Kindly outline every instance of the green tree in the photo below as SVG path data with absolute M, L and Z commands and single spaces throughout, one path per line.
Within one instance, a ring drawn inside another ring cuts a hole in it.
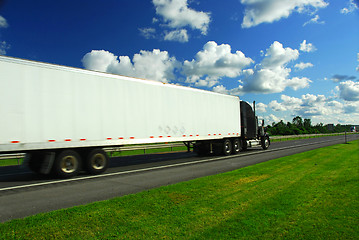
M 298 127 L 299 128 L 303 127 L 303 121 L 301 117 L 299 116 L 295 116 L 297 117 L 293 118 L 292 123 Z

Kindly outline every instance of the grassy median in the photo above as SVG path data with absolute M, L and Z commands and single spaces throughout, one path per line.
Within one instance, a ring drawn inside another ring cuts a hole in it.
M 61 210 L 0 224 L 0 239 L 175 239 L 311 239 L 359 239 L 359 178 L 358 174 L 359 140 L 345 144 L 337 145 L 274 160 L 226 173 L 194 180 L 84 206 Z

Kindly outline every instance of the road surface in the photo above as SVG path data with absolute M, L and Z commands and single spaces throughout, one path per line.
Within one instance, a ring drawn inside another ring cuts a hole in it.
M 272 143 L 269 149 L 264 151 L 260 148 L 254 148 L 236 155 L 226 156 L 197 157 L 194 153 L 171 153 L 112 158 L 110 167 L 106 173 L 96 176 L 91 176 L 83 174 L 75 178 L 67 180 L 59 180 L 42 177 L 30 172 L 27 168 L 15 167 L 0 167 L 0 222 L 3 222 L 36 214 L 85 204 L 130 194 L 162 186 L 190 180 L 201 177 L 230 171 L 281 157 L 290 155 L 344 142 L 344 136 L 334 136 Z M 348 141 L 359 139 L 359 134 L 348 135 Z

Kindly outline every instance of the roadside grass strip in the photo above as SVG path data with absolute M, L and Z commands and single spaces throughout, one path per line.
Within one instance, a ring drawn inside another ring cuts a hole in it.
M 0 224 L 0 239 L 198 239 L 359 239 L 359 141 L 354 141 L 347 144 L 336 145 L 269 161 L 230 172 L 154 189 L 105 201 L 33 216 Z
M 23 161 L 23 158 L 19 159 L 6 159 L 0 160 L 0 167 L 7 166 L 12 166 L 21 165 Z

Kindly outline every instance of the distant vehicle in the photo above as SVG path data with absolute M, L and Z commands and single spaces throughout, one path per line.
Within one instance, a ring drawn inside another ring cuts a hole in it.
M 215 153 L 227 155 L 236 154 L 242 149 L 253 146 L 262 146 L 263 150 L 269 148 L 270 140 L 263 126 L 259 126 L 255 112 L 250 105 L 237 97 L 186 87 L 146 80 L 62 66 L 8 57 L 0 55 L 0 154 L 21 152 L 26 153 L 25 162 L 35 172 L 43 174 L 52 173 L 61 178 L 73 177 L 83 170 L 91 174 L 100 174 L 108 168 L 109 159 L 103 148 L 123 145 L 174 142 L 184 142 L 188 149 L 192 148 L 200 155 Z
M 356 127 L 354 126 L 353 125 L 350 129 L 351 132 L 356 132 Z

